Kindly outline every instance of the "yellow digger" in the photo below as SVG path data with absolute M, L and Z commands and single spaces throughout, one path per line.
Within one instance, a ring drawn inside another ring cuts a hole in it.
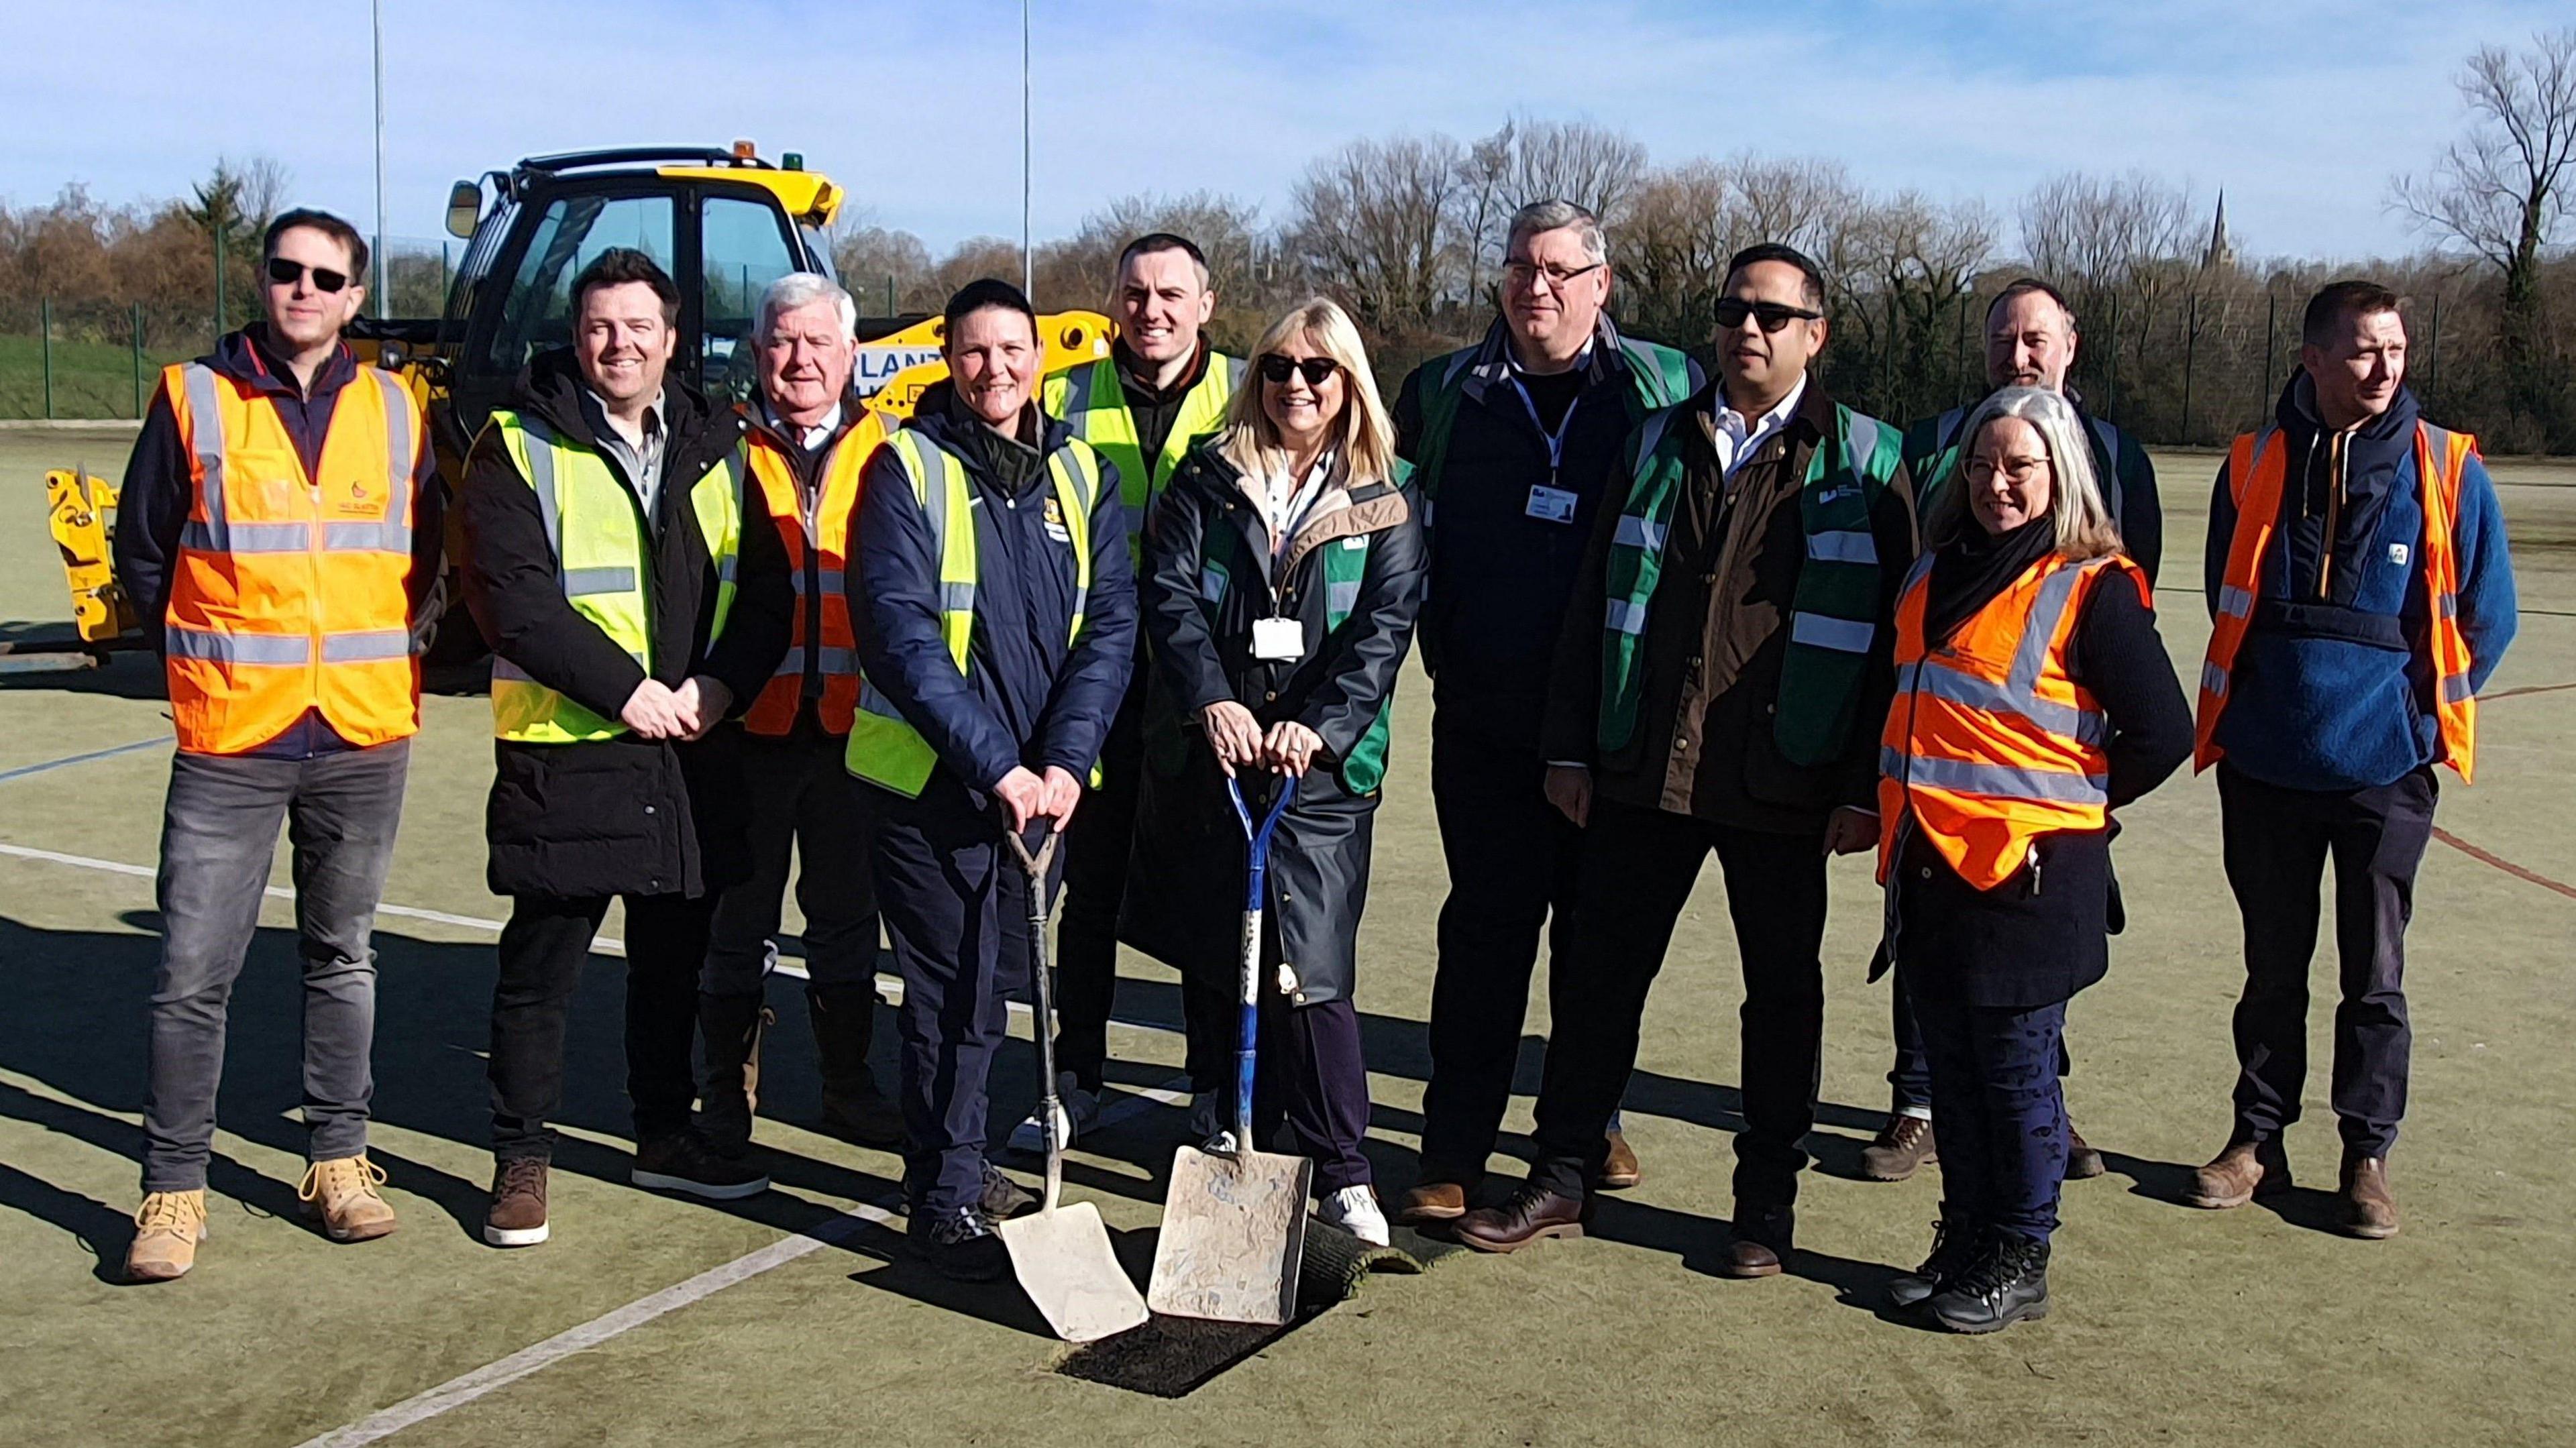
M 440 317 L 361 321 L 350 334 L 360 354 L 402 374 L 423 404 L 442 475 L 456 481 L 472 439 L 533 355 L 571 341 L 570 286 L 582 266 L 610 246 L 642 248 L 669 269 L 682 290 L 674 374 L 723 403 L 747 398 L 755 384 L 750 338 L 761 293 L 775 279 L 792 271 L 833 272 L 827 233 L 844 200 L 843 189 L 790 153 L 773 165 L 745 141 L 727 148 L 647 147 L 542 155 L 451 188 L 446 227 L 467 244 Z M 92 663 L 110 650 L 145 646 L 132 605 L 113 580 L 109 548 L 116 504 L 115 485 L 75 469 L 46 474 L 49 520 L 71 591 L 75 636 L 0 640 L 0 655 L 50 654 L 56 666 Z M 922 392 L 945 375 L 939 317 L 911 315 L 860 319 L 856 385 L 870 409 L 905 417 Z M 1044 373 L 1059 371 L 1108 354 L 1111 324 L 1099 313 L 1075 310 L 1040 317 Z M 460 609 L 442 630 L 437 655 L 458 662 L 482 650 Z

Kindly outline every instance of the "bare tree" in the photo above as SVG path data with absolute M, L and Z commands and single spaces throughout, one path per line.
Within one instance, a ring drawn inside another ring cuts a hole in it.
M 2105 292 L 2125 284 L 2144 264 L 2182 258 L 2187 254 L 2194 227 L 2189 191 L 2139 171 L 2115 178 L 2070 171 L 2037 185 L 2021 202 L 2019 222 L 2024 257 L 2034 269 L 2066 289 Z
M 1316 282 L 1343 296 L 1369 324 L 1384 329 L 1424 325 L 1458 280 L 1458 265 L 1467 244 L 1459 219 L 1462 150 L 1452 137 L 1435 135 L 1354 142 L 1312 164 L 1291 189 L 1292 220 L 1286 231 L 1287 249 Z
M 1628 134 L 1588 122 L 1550 122 L 1516 116 L 1469 148 L 1463 162 L 1462 230 L 1469 243 L 1466 285 L 1471 298 L 1481 293 L 1486 266 L 1500 261 L 1510 216 L 1522 206 L 1541 200 L 1564 200 L 1582 206 L 1615 227 L 1647 175 L 1647 152 L 1643 144 Z
M 2446 150 L 2427 177 L 2400 177 L 2393 186 L 2393 204 L 2439 241 L 2457 242 L 2492 264 L 2501 274 L 2503 338 L 2509 365 L 2528 367 L 2540 341 L 2540 263 L 2576 206 L 2576 27 L 2536 35 L 2530 48 L 2514 54 L 2490 45 L 2472 55 L 2455 81 L 2471 115 L 2469 132 Z
M 843 218 L 829 238 L 834 268 L 864 313 L 926 310 L 934 303 L 922 294 L 933 270 L 927 248 L 914 233 L 874 225 L 863 215 Z
M 1165 231 L 1188 238 L 1207 258 L 1211 286 L 1223 300 L 1249 302 L 1257 300 L 1256 269 L 1260 261 L 1259 210 L 1255 204 L 1215 192 L 1201 191 L 1172 197 L 1140 193 L 1119 198 L 1087 217 L 1075 236 L 1042 247 L 1038 268 L 1040 289 L 1054 304 L 1099 307 L 1113 284 L 1112 271 L 1122 250 L 1139 236 Z

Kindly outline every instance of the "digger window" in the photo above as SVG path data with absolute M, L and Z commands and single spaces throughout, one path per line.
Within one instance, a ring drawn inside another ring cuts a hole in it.
M 571 283 L 580 270 L 603 251 L 621 246 L 645 251 L 667 270 L 674 269 L 675 200 L 671 195 L 625 196 L 594 192 L 558 196 L 549 204 L 518 263 L 494 340 L 491 362 L 495 371 L 509 377 L 539 352 L 571 343 Z
M 711 398 L 720 404 L 747 399 L 756 385 L 755 357 L 750 343 L 760 298 L 772 281 L 801 268 L 797 249 L 777 207 L 766 202 L 709 194 L 702 200 L 701 250 L 703 311 L 701 376 Z

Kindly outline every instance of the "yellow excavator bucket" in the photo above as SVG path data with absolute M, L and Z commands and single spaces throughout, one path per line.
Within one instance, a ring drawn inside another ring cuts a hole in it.
M 860 344 L 856 386 L 865 394 L 868 408 L 896 421 L 909 416 L 922 393 L 947 376 L 947 366 L 938 353 L 945 333 L 943 319 L 931 318 L 892 334 Z M 1096 312 L 1077 310 L 1040 315 L 1037 326 L 1043 349 L 1041 378 L 1109 356 L 1112 333 L 1110 319 Z
M 51 533 L 62 557 L 78 634 L 84 644 L 105 645 L 138 628 L 133 607 L 113 578 L 109 546 L 111 518 L 118 502 L 118 489 L 106 480 L 73 470 L 50 470 L 45 476 Z

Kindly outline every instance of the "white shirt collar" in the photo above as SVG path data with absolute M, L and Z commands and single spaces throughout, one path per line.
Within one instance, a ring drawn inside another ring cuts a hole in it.
M 1750 422 L 1726 403 L 1722 386 L 1712 393 L 1714 439 L 1724 475 L 1730 476 L 1793 418 L 1802 403 L 1809 380 L 1803 373 L 1794 387 L 1778 404 Z
M 828 441 L 841 424 L 843 413 L 842 404 L 837 401 L 821 421 L 813 426 L 799 429 L 782 418 L 764 395 L 762 402 L 764 417 L 773 430 L 783 435 L 796 436 L 800 446 L 810 453 Z

